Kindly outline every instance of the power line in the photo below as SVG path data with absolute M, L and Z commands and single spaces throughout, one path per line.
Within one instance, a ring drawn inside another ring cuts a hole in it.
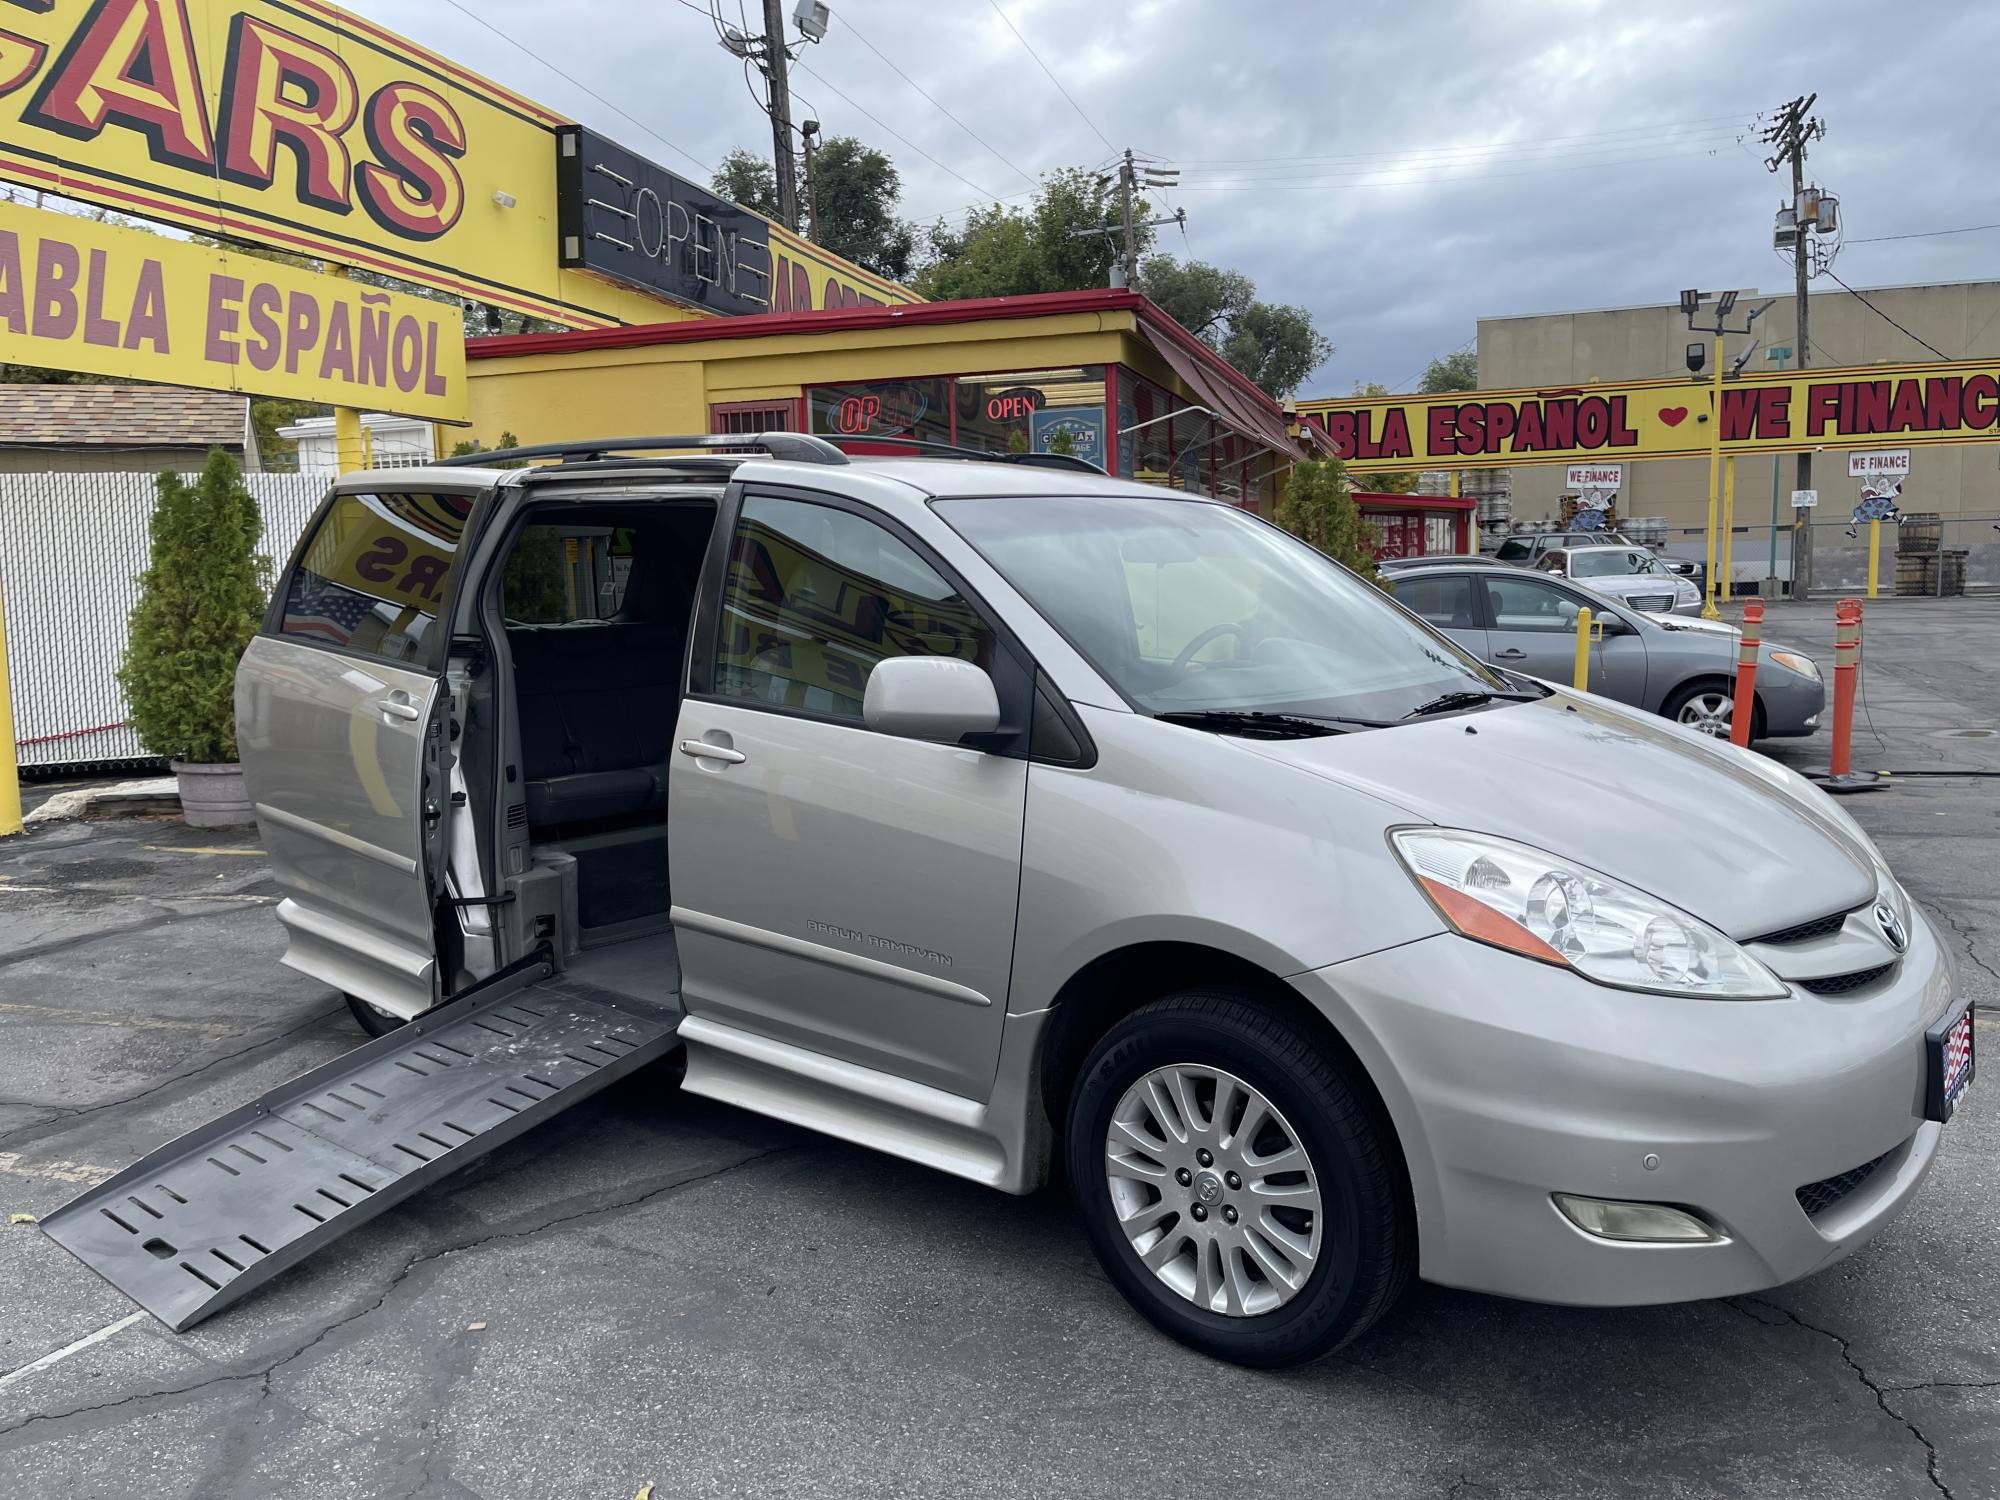
M 799 60 L 795 66 L 815 79 L 886 133 L 932 164 L 964 183 L 987 200 L 994 200 L 996 196 L 895 130 L 805 63 Z
M 1476 183 L 1524 176 L 1543 175 L 1658 162 L 1702 158 L 1714 159 L 1719 153 L 1713 149 L 1580 163 L 1567 166 L 1498 173 L 1482 173 L 1476 176 L 1387 177 L 1377 174 L 1351 178 L 1317 178 L 1309 181 L 1200 184 L 1182 183 L 1180 190 L 1186 192 L 1258 192 L 1321 191 L 1333 187 L 1397 187 L 1431 185 L 1443 183 Z
M 1949 360 L 1950 357 L 1910 330 L 1878 307 L 1864 295 L 1847 284 L 1828 265 L 1824 272 L 1850 294 L 1877 315 L 1942 360 Z
M 849 16 L 842 14 L 841 25 L 843 30 L 851 33 L 901 79 L 948 118 L 962 131 L 1033 187 L 1035 179 L 981 136 L 907 74 L 859 31 Z
M 998 0 L 988 0 L 988 4 L 1013 34 L 1082 120 L 1098 137 L 1108 150 L 1115 153 L 1117 149 L 1105 134 L 1086 113 L 998 4 Z
M 1289 156 L 1217 158 L 1179 158 L 1187 166 L 1224 166 L 1258 164 L 1301 164 L 1353 162 L 1416 154 L 1425 155 L 1467 154 L 1514 151 L 1523 149 L 1637 135 L 1643 139 L 1664 133 L 1683 132 L 1698 126 L 1706 127 L 1697 134 L 1733 134 L 1740 130 L 1740 113 L 1561 136 L 1530 137 L 1479 144 L 1409 147 L 1367 152 Z M 1733 122 L 1725 131 L 1718 122 Z
M 1262 166 L 1235 168 L 1195 169 L 1195 175 L 1209 178 L 1250 181 L 1273 180 L 1322 173 L 1341 175 L 1374 175 L 1411 170 L 1432 171 L 1462 170 L 1483 171 L 1489 167 L 1525 165 L 1608 156 L 1661 147 L 1699 146 L 1702 150 L 1720 149 L 1727 143 L 1741 142 L 1741 133 L 1732 130 L 1644 141 L 1635 140 L 1571 150 L 1541 151 L 1519 155 L 1497 155 L 1475 159 L 1410 155 L 1373 162 L 1317 167 L 1290 167 Z
M 1844 244 L 1853 245 L 1946 236 L 2000 229 L 2000 222 L 1982 225 L 1854 239 L 1845 239 Z
M 530 48 L 479 15 L 458 0 L 445 0 L 448 4 L 482 27 L 558 76 L 673 151 L 712 175 L 714 170 L 710 165 L 660 134 L 651 127 L 549 60 L 542 53 Z

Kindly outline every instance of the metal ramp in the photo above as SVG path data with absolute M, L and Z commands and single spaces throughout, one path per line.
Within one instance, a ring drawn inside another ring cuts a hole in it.
M 49 1216 L 41 1226 L 52 1238 L 173 1330 L 182 1332 L 411 1194 L 671 1050 L 682 1016 L 676 1004 L 644 1001 L 561 974 L 542 954 L 513 965 L 403 1028 L 319 1067 L 161 1148 Z

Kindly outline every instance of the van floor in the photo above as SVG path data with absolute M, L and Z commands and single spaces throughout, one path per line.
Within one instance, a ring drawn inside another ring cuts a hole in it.
M 675 934 L 670 930 L 627 939 L 577 953 L 568 959 L 560 976 L 549 985 L 601 992 L 678 1010 L 681 982 Z

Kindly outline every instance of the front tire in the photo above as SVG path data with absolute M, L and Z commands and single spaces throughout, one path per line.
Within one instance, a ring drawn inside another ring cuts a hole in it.
M 1088 1235 L 1110 1279 L 1142 1315 L 1173 1338 L 1215 1357 L 1255 1367 L 1287 1367 L 1325 1356 L 1359 1335 L 1385 1313 L 1406 1285 L 1414 1265 L 1414 1234 L 1383 1123 L 1344 1064 L 1288 1020 L 1230 991 L 1189 991 L 1149 1004 L 1118 1023 L 1097 1043 L 1078 1076 L 1068 1111 L 1066 1166 Z
M 405 1020 L 352 994 L 343 994 L 356 1023 L 371 1037 L 381 1037 L 407 1024 Z
M 1729 740 L 1733 720 L 1734 683 L 1721 679 L 1691 682 L 1676 690 L 1661 706 L 1661 715 L 1685 726 L 1719 739 Z M 1764 715 L 1761 705 L 1752 700 L 1751 738 L 1753 742 L 1764 737 Z

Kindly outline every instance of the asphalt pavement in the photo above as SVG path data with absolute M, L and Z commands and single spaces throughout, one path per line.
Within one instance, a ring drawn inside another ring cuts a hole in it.
M 1636 1311 L 1561 1310 L 1418 1286 L 1380 1327 L 1335 1358 L 1300 1372 L 1264 1375 L 1217 1364 L 1153 1335 L 1100 1275 L 1059 1191 L 1021 1201 L 673 1090 L 665 1074 L 641 1073 L 405 1203 L 186 1335 L 169 1334 L 24 1221 L 0 1228 L 0 1496 L 415 1496 L 529 1500 L 727 1495 L 988 1496 L 1149 1495 L 1971 1497 L 2000 1495 L 2000 1074 L 1974 1085 L 1924 1192 L 1870 1247 L 1814 1279 L 1761 1296 Z M 141 821 L 63 825 L 0 844 L 0 1211 L 42 1216 L 140 1154 L 361 1040 L 336 995 L 282 967 L 273 892 L 254 836 Z M 1985 658 L 2000 639 L 2000 601 L 1888 602 L 1868 615 L 1865 728 L 1855 764 L 1894 772 L 1886 788 L 1847 801 L 1958 951 L 1965 988 L 2000 1007 L 2000 702 Z M 1767 632 L 1830 658 L 1831 605 L 1776 606 Z M 1772 748 L 1790 764 L 1825 763 L 1824 738 Z M 1990 1011 L 1980 1045 L 2000 1045 Z

